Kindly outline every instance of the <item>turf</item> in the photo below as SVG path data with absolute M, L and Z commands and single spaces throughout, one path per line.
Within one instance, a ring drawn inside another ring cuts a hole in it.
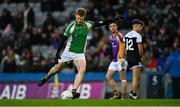
M 51 99 L 47 100 L 43 99 L 35 99 L 31 100 L 0 100 L 0 106 L 180 106 L 180 99 L 148 99 L 130 100 L 110 100 L 106 99 L 98 100 L 69 100 Z

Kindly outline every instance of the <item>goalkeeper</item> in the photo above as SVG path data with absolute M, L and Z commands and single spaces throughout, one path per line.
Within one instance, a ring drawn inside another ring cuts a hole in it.
M 75 78 L 72 91 L 73 97 L 73 99 L 78 98 L 79 98 L 80 95 L 81 94 L 76 92 L 80 84 L 83 79 L 85 73 L 86 67 L 85 50 L 86 46 L 86 42 L 88 31 L 93 27 L 99 27 L 115 21 L 117 21 L 123 17 L 119 16 L 118 16 L 113 19 L 102 21 L 93 22 L 91 21 L 85 21 L 86 14 L 86 10 L 83 8 L 78 8 L 75 13 L 75 20 L 70 23 L 67 27 L 66 29 L 59 45 L 59 47 L 56 54 L 56 58 L 58 59 L 58 63 L 53 66 L 50 70 L 46 76 L 44 76 L 38 84 L 38 86 L 41 86 L 49 80 L 52 76 L 61 71 L 63 67 L 66 62 L 73 61 L 78 71 L 78 72 Z

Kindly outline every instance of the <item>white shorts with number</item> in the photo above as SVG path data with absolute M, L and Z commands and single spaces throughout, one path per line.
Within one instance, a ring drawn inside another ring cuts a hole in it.
M 81 54 L 67 51 L 63 51 L 62 56 L 61 54 L 61 59 L 58 59 L 58 62 L 61 63 L 66 62 L 73 61 L 77 60 L 82 59 L 85 61 L 86 60 L 85 57 L 84 53 Z
M 124 61 L 120 61 L 114 62 L 112 61 L 109 66 L 108 70 L 117 71 L 119 71 L 126 70 L 127 66 L 127 63 L 124 59 Z

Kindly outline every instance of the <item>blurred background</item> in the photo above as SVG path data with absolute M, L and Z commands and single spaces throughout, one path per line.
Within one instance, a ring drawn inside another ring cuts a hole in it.
M 62 72 L 50 80 L 48 84 L 40 88 L 38 87 L 36 82 L 49 71 L 50 67 L 55 63 L 55 54 L 66 26 L 74 19 L 74 13 L 77 8 L 82 7 L 86 8 L 88 12 L 87 15 L 87 19 L 92 21 L 112 18 L 118 15 L 124 15 L 125 20 L 120 21 L 119 31 L 125 34 L 131 30 L 131 19 L 138 18 L 145 22 L 145 26 L 142 33 L 144 50 L 143 64 L 143 68 L 140 88 L 138 93 L 141 98 L 180 98 L 180 19 L 180 14 L 178 11 L 180 8 L 180 4 L 178 0 L 105 0 L 101 1 L 93 0 L 15 0 L 1 0 L 0 3 L 0 99 L 13 99 L 58 98 L 62 91 L 68 89 L 72 89 L 72 82 L 76 73 L 73 64 L 69 64 Z M 90 31 L 87 38 L 87 47 L 86 52 L 87 68 L 85 78 L 83 83 L 80 87 L 81 97 L 85 99 L 89 98 L 93 99 L 108 98 L 112 95 L 109 87 L 105 79 L 105 74 L 111 60 L 111 46 L 109 42 L 109 35 L 108 26 L 97 28 L 95 28 Z M 130 90 L 131 77 L 132 75 L 130 70 L 127 71 L 128 87 L 127 95 Z M 121 86 L 119 79 L 119 76 L 116 72 L 114 79 L 117 80 L 120 90 Z

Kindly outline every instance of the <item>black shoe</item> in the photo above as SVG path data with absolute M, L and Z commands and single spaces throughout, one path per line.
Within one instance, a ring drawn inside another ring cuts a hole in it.
M 72 100 L 73 99 L 76 99 L 80 97 L 80 93 L 74 92 L 76 93 L 72 92 L 73 96 Z
M 43 78 L 39 81 L 38 86 L 40 87 L 45 84 L 48 80 L 49 79 L 46 79 L 45 77 Z
M 132 96 L 134 95 L 130 93 L 129 96 L 130 99 L 132 99 L 136 100 L 137 98 L 137 96 Z

